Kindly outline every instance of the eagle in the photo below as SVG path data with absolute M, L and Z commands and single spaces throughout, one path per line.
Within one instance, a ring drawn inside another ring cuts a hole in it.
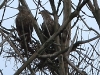
M 25 48 L 27 44 L 27 47 L 29 47 L 29 45 L 28 43 L 31 43 L 31 38 L 33 30 L 33 21 L 32 16 L 28 10 L 25 6 L 19 6 L 18 8 L 19 12 L 17 16 L 15 21 L 16 25 L 16 29 L 20 38 L 21 42 L 22 40 L 21 45 L 22 49 L 26 49 Z M 24 44 L 26 43 L 26 45 Z
M 44 37 L 45 35 L 46 37 L 45 41 L 51 36 L 55 33 L 55 24 L 53 18 L 52 18 L 47 10 L 43 10 L 38 13 L 41 14 L 43 19 L 43 22 L 41 26 Z M 49 48 L 50 49 L 46 51 L 47 55 L 49 52 L 50 54 L 55 52 L 55 48 L 54 50 L 55 44 L 51 44 Z M 58 27 L 60 27 L 59 22 L 58 25 L 57 23 Z M 61 35 L 59 35 L 59 38 L 61 38 Z
M 43 35 L 47 38 L 45 39 L 44 37 L 45 41 L 49 38 L 49 37 L 53 35 L 55 31 L 55 24 L 53 18 L 50 16 L 49 11 L 45 10 L 43 10 L 39 12 L 39 15 L 40 13 L 43 19 L 43 22 L 41 26 L 41 28 Z M 52 63 L 48 62 L 48 60 L 44 58 L 42 59 L 40 59 L 40 61 L 37 65 L 38 68 L 41 69 L 45 67 L 47 68 L 48 66 L 49 65 L 51 66 L 55 64 L 53 63 Z M 54 54 L 52 53 L 56 52 L 56 48 L 55 47 L 57 46 L 53 43 L 47 48 L 46 49 L 42 54 L 44 53 L 45 54 Z M 54 59 L 51 59 L 50 57 L 51 62 L 53 60 L 54 63 Z M 59 27 L 60 27 L 60 26 L 58 23 Z M 50 66 L 49 70 L 51 68 Z M 55 40 L 54 39 L 54 41 L 55 41 Z M 50 63 L 51 64 L 49 64 L 49 63 Z
M 38 13 L 41 14 L 43 19 L 43 22 L 41 26 L 43 34 L 48 38 L 54 34 L 55 30 L 55 24 L 53 18 L 52 18 L 47 10 L 43 10 Z M 59 22 L 58 24 L 57 24 L 59 28 L 60 26 Z M 59 38 L 61 38 L 61 35 L 59 33 Z
M 52 35 L 53 35 L 54 31 L 54 21 L 47 10 L 43 10 L 38 13 L 41 14 L 44 22 L 43 22 L 41 27 L 44 35 L 48 38 Z

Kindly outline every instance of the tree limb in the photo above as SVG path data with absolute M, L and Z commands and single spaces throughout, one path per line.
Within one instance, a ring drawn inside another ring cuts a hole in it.
M 29 58 L 27 62 L 26 60 L 26 63 L 23 64 L 14 75 L 18 75 L 22 72 L 24 68 L 28 66 L 28 64 L 32 62 L 38 55 L 39 54 L 43 51 L 50 45 L 53 40 L 62 30 L 66 28 L 69 22 L 75 17 L 76 17 L 81 9 L 89 0 L 84 0 L 82 4 L 82 5 L 79 6 L 79 9 L 75 10 L 70 16 L 68 20 L 64 22 L 62 26 L 58 29 L 58 31 L 53 34 L 43 45 L 42 47 Z M 76 12 L 77 12 L 77 13 L 76 14 Z

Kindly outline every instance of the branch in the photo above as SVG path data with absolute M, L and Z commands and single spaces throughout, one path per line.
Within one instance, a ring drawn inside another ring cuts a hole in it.
M 0 44 L 0 48 L 11 36 L 11 34 L 9 34 L 4 40 L 3 39 L 1 43 Z
M 93 0 L 94 6 L 97 11 L 99 8 L 99 6 L 97 0 Z
M 49 0 L 49 2 L 50 2 L 53 13 L 53 15 L 56 14 L 56 8 L 54 2 L 54 0 Z
M 43 37 L 42 32 L 41 32 L 38 24 L 31 12 L 25 0 L 19 0 L 23 6 L 25 6 L 29 11 L 33 18 L 33 23 L 34 25 L 33 26 L 42 44 L 46 41 L 43 39 Z
M 52 54 L 46 54 L 46 55 L 38 55 L 39 58 L 54 58 L 57 57 L 59 55 L 69 51 L 68 51 L 71 47 L 73 48 L 71 50 L 70 52 L 75 51 L 75 49 L 77 48 L 77 46 L 79 46 L 80 44 L 84 44 L 92 41 L 100 37 L 100 35 L 97 36 L 93 38 L 87 40 L 84 40 L 84 41 L 78 41 L 77 42 L 73 44 L 73 47 L 72 47 L 72 45 L 71 46 L 64 49 L 65 50 L 59 51 Z M 76 36 L 75 36 L 76 37 Z M 73 40 L 74 40 L 74 39 Z M 73 41 L 74 42 L 74 41 Z M 68 53 L 67 54 L 68 54 Z
M 73 44 L 77 35 L 76 36 L 77 32 L 76 30 L 76 33 L 73 39 L 71 46 L 66 48 L 67 49 L 65 49 L 61 51 L 56 52 L 52 54 L 40 55 L 38 57 L 42 58 L 40 57 L 45 58 L 54 58 L 61 54 L 65 53 L 67 50 L 69 52 L 67 54 L 70 52 L 71 52 L 72 48 L 73 50 L 74 45 L 75 44 Z M 67 55 L 66 55 L 66 56 L 67 56 Z
M 0 6 L 0 9 L 4 6 L 7 1 L 8 0 L 4 0 Z
M 58 13 L 60 5 L 61 5 L 61 1 L 63 0 L 59 0 L 57 8 L 57 13 Z
M 81 9 L 89 0 L 84 0 L 82 4 L 82 5 L 79 6 L 79 9 L 74 11 L 70 16 L 68 20 L 64 22 L 62 26 L 58 29 L 58 31 L 53 34 L 43 45 L 40 49 L 31 56 L 26 62 L 26 63 L 23 64 L 17 71 L 14 75 L 19 75 L 23 70 L 23 68 L 24 70 L 26 66 L 27 68 L 28 64 L 30 64 L 38 55 L 39 54 L 45 50 L 53 41 L 53 40 L 61 31 L 65 29 L 70 21 L 75 17 L 76 17 Z M 77 13 L 76 14 L 76 12 L 77 12 Z
M 67 57 L 66 59 L 66 62 L 74 69 L 80 73 L 81 75 L 85 75 L 81 72 L 83 71 L 81 71 L 71 62 L 70 61 Z
M 90 8 L 92 12 L 92 13 L 94 16 L 98 24 L 100 30 L 100 10 L 98 6 L 97 4 L 96 6 L 97 2 L 94 2 L 95 6 L 94 8 L 91 2 L 91 0 L 90 2 L 89 0 L 88 5 Z
M 12 42 L 13 41 L 11 41 L 8 39 L 7 39 L 9 36 L 8 37 L 4 34 L 2 30 L 0 29 L 1 34 L 6 38 L 11 47 L 12 47 L 22 60 L 24 64 L 25 62 L 25 61 L 20 53 Z M 31 71 L 31 69 L 32 68 L 28 67 L 30 71 Z M 8 34 L 11 35 L 11 34 L 12 33 Z M 32 72 L 33 72 L 34 71 L 32 71 Z
M 73 28 L 77 22 L 79 17 L 83 22 L 86 26 L 90 30 L 94 31 L 98 35 L 100 34 L 94 29 L 88 26 L 87 23 L 84 21 L 84 19 L 79 15 L 76 21 L 74 24 L 71 28 Z M 93 6 L 91 5 L 91 2 L 88 2 L 90 6 L 91 9 L 92 9 L 92 11 L 94 11 Z M 91 17 L 92 17 L 86 14 L 85 14 L 86 16 Z M 73 6 L 72 7 L 75 10 L 75 8 Z M 83 12 L 83 11 L 82 11 Z M 83 13 L 84 14 L 84 13 Z
M 20 57 L 21 58 L 24 63 L 25 61 L 20 53 L 17 49 L 9 39 L 7 39 L 7 40 L 10 45 Z M 3 32 L 0 28 L 0 30 L 1 34 L 6 38 L 8 38 Z M 10 34 L 9 33 L 9 35 L 10 35 Z

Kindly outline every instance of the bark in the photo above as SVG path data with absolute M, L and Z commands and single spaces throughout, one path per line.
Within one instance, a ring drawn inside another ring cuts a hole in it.
M 97 0 L 93 0 L 94 2 L 93 1 L 94 5 L 94 7 L 90 0 L 88 3 L 88 5 L 91 11 L 95 18 L 97 23 L 98 23 L 99 28 L 100 30 L 100 9 L 98 5 Z
M 66 28 L 66 30 L 65 28 L 62 34 L 62 41 L 61 39 L 62 50 L 63 50 L 67 47 L 69 47 L 71 34 L 70 35 L 71 31 L 71 21 Z M 63 23 L 67 20 L 68 20 L 69 17 L 71 13 L 71 0 L 63 0 L 63 9 L 64 7 L 63 12 Z M 65 54 L 67 53 L 64 53 L 63 58 L 64 56 L 64 67 L 65 75 L 68 75 L 68 71 L 69 73 L 68 68 L 68 64 L 65 60 L 67 59 L 65 58 L 69 56 Z

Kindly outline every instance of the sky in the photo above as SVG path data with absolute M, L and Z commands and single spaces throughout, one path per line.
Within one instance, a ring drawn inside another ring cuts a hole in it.
M 5 57 L 1 56 L 5 54 L 2 54 L 0 57 L 0 62 L 1 60 L 2 64 L 0 64 L 0 68 L 4 74 L 5 75 L 9 75 L 7 74 L 12 75 L 14 74 L 14 71 L 12 71 L 16 69 L 13 67 L 17 67 L 14 65 L 13 66 L 14 60 L 13 58 L 8 60 L 9 61 L 5 62 L 7 60 L 3 58 Z M 15 28 L 15 20 L 16 16 L 14 17 L 3 21 L 2 24 L 3 26 L 9 29 L 12 27 L 10 26 L 14 26 Z M 88 24 L 89 26 L 99 31 L 98 25 L 97 24 L 95 20 L 95 19 L 88 18 L 87 16 L 83 16 L 84 19 L 85 17 L 85 20 Z M 5 19 L 15 15 L 18 13 L 18 10 L 11 8 L 7 7 L 6 10 L 5 14 L 3 19 Z M 28 1 L 30 0 L 26 0 L 28 3 L 30 9 L 36 8 L 37 7 L 33 4 L 32 0 Z M 12 7 L 13 7 L 17 8 L 18 6 L 18 0 L 13 0 L 15 1 L 11 4 L 9 5 Z M 86 6 L 81 9 L 84 10 L 88 15 L 93 16 L 91 12 L 88 10 Z M 42 19 L 41 15 L 39 15 L 37 16 L 38 20 L 38 23 L 41 24 L 43 20 Z M 88 34 L 85 35 L 84 40 L 90 37 L 92 37 L 96 34 L 90 33 L 89 37 Z M 82 27 L 83 28 L 84 27 L 85 28 L 83 23 L 81 21 L 76 25 Z M 43 6 L 47 8 L 46 9 L 51 11 L 51 7 L 47 4 Z M 1 20 L 4 9 L 1 9 L 0 12 L 0 20 Z M 71 35 L 72 33 L 72 39 L 76 30 L 76 27 L 72 30 Z M 59 23 L 62 24 L 62 15 L 59 20 Z M 77 4 L 77 1 L 76 0 L 72 0 L 73 3 Z M 31 10 L 31 11 L 35 17 L 34 13 L 35 15 L 35 10 Z M 33 35 L 37 38 L 37 37 L 35 33 L 34 31 Z M 75 20 L 76 19 L 72 20 L 72 24 L 73 24 Z M 43 3 L 44 4 L 47 0 L 44 0 Z M 98 4 L 100 4 L 100 0 L 98 0 Z M 0 0 L 0 5 L 2 2 L 2 0 Z M 20 67 L 20 63 L 18 66 Z M 9 4 L 12 0 L 8 3 Z M 42 7 L 41 10 L 43 10 Z

